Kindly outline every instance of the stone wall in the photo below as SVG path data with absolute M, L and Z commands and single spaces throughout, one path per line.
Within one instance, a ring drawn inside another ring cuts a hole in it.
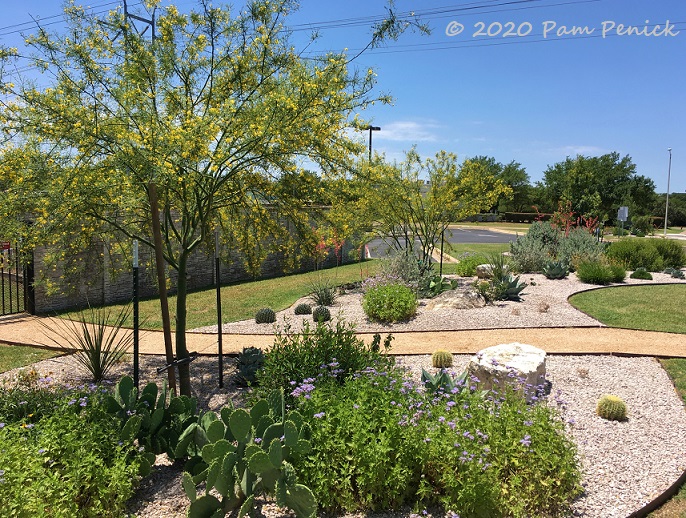
M 104 305 L 129 301 L 133 298 L 132 268 L 115 275 L 112 274 L 112 265 L 118 259 L 111 256 L 104 242 L 93 246 L 91 250 L 71 259 L 78 268 L 77 274 L 65 278 L 65 265 L 48 266 L 46 249 L 34 250 L 35 290 L 35 313 L 46 314 L 69 309 Z M 208 288 L 215 285 L 215 260 L 213 254 L 198 248 L 192 255 L 188 264 L 188 286 L 190 290 Z M 141 245 L 139 252 L 139 296 L 143 298 L 155 296 L 157 292 L 156 274 L 151 249 Z M 222 285 L 254 278 L 246 270 L 239 255 L 231 252 L 228 259 L 220 261 L 220 278 Z M 284 255 L 272 254 L 263 262 L 259 278 L 269 278 L 284 274 Z M 170 280 L 169 293 L 174 294 L 177 283 L 177 272 L 169 268 L 167 272 Z M 314 259 L 304 259 L 298 271 L 310 271 L 314 269 Z M 351 262 L 350 253 L 352 247 L 346 243 L 341 254 L 343 263 Z M 337 258 L 331 252 L 322 267 L 329 267 L 337 265 Z

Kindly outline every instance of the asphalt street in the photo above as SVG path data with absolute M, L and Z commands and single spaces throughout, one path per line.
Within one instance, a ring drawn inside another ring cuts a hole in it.
M 516 239 L 516 235 L 479 229 L 450 229 L 446 231 L 444 240 L 452 244 L 466 244 L 489 243 L 508 243 Z M 368 254 L 368 258 L 378 258 L 387 256 L 392 249 L 381 239 L 374 239 L 367 244 Z M 416 240 L 417 245 L 420 243 Z

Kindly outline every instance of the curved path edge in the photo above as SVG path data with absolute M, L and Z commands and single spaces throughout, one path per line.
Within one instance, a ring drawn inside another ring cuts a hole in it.
M 444 349 L 457 354 L 472 354 L 483 348 L 498 344 L 514 342 L 526 343 L 540 348 L 551 354 L 622 354 L 629 355 L 686 358 L 686 340 L 680 334 L 601 327 L 529 328 L 474 330 L 405 332 L 394 333 L 390 330 L 379 334 L 383 337 L 390 333 L 393 339 L 389 353 L 395 355 L 430 354 L 437 349 Z M 51 317 L 36 317 L 28 315 L 15 315 L 11 317 L 0 318 L 0 342 L 11 344 L 56 348 L 45 333 L 48 328 L 55 328 L 60 324 L 51 322 Z M 226 334 L 222 335 L 223 354 L 238 354 L 245 347 L 269 348 L 275 339 L 273 334 Z M 218 354 L 218 339 L 216 334 L 188 332 L 186 336 L 189 351 L 207 355 Z M 162 331 L 140 331 L 140 354 L 164 354 L 164 343 Z M 374 333 L 358 333 L 359 337 L 369 343 L 373 339 Z

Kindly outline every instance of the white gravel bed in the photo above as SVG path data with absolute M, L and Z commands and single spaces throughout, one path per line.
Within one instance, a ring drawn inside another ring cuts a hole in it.
M 363 312 L 361 304 L 362 293 L 347 293 L 338 297 L 335 305 L 330 308 L 332 318 L 354 323 L 358 332 L 448 331 L 505 328 L 576 327 L 586 326 L 603 327 L 602 323 L 574 308 L 567 300 L 572 293 L 600 287 L 580 282 L 573 273 L 565 279 L 551 280 L 540 274 L 524 274 L 520 280 L 529 284 L 522 293 L 522 301 L 502 301 L 480 308 L 460 310 L 448 309 L 426 310 L 426 300 L 421 300 L 416 316 L 408 322 L 385 325 L 370 321 Z M 312 301 L 304 297 L 287 309 L 277 313 L 276 324 L 256 324 L 254 319 L 222 324 L 222 333 L 253 334 L 271 334 L 288 326 L 294 332 L 299 332 L 306 321 L 312 326 L 312 316 L 295 315 L 294 310 L 298 303 Z M 685 282 L 661 273 L 654 273 L 652 282 L 627 278 L 623 285 Z M 217 333 L 217 325 L 195 328 L 194 332 Z M 459 279 L 461 287 L 469 285 L 474 279 Z
M 548 377 L 552 384 L 550 403 L 556 405 L 553 398 L 558 392 L 566 403 L 561 413 L 569 432 L 577 445 L 583 468 L 583 484 L 586 494 L 574 504 L 573 515 L 589 518 L 623 517 L 639 509 L 669 487 L 686 468 L 686 410 L 669 379 L 657 360 L 649 357 L 633 358 L 606 356 L 575 356 L 553 355 L 547 358 Z M 130 503 L 130 511 L 135 517 L 184 517 L 188 503 L 181 487 L 181 467 L 170 463 L 164 456 L 159 456 L 151 476 L 142 481 L 140 489 Z M 240 403 L 245 390 L 232 385 L 235 359 L 227 358 L 225 362 L 225 389 L 218 389 L 216 357 L 199 357 L 192 365 L 193 389 L 202 408 L 217 410 L 229 400 Z M 34 366 L 41 375 L 49 375 L 57 382 L 85 383 L 89 378 L 70 356 L 41 361 Z M 608 422 L 595 415 L 595 403 L 603 393 L 613 393 L 623 398 L 629 407 L 628 420 L 624 422 Z M 152 380 L 160 384 L 165 374 L 158 375 L 154 370 L 165 362 L 162 356 L 141 356 L 141 380 Z M 430 355 L 398 357 L 398 361 L 410 367 L 418 378 L 422 367 L 431 367 Z M 269 502 L 261 507 L 262 516 L 275 517 L 288 516 Z M 118 366 L 110 381 L 131 372 L 130 357 L 127 362 Z M 454 370 L 459 371 L 468 363 L 469 355 L 455 355 Z M 0 380 L 13 378 L 15 371 L 0 375 Z M 394 513 L 393 516 L 408 516 L 410 513 Z

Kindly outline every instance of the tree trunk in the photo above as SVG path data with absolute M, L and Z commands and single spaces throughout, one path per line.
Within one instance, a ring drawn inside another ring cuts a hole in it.
M 178 361 L 189 357 L 186 341 L 187 311 L 186 305 L 187 301 L 187 269 L 188 251 L 182 251 L 180 255 L 178 267 L 177 302 L 176 319 L 176 357 Z M 190 371 L 190 363 L 182 363 L 178 365 L 179 377 L 180 394 L 190 396 L 191 394 Z

